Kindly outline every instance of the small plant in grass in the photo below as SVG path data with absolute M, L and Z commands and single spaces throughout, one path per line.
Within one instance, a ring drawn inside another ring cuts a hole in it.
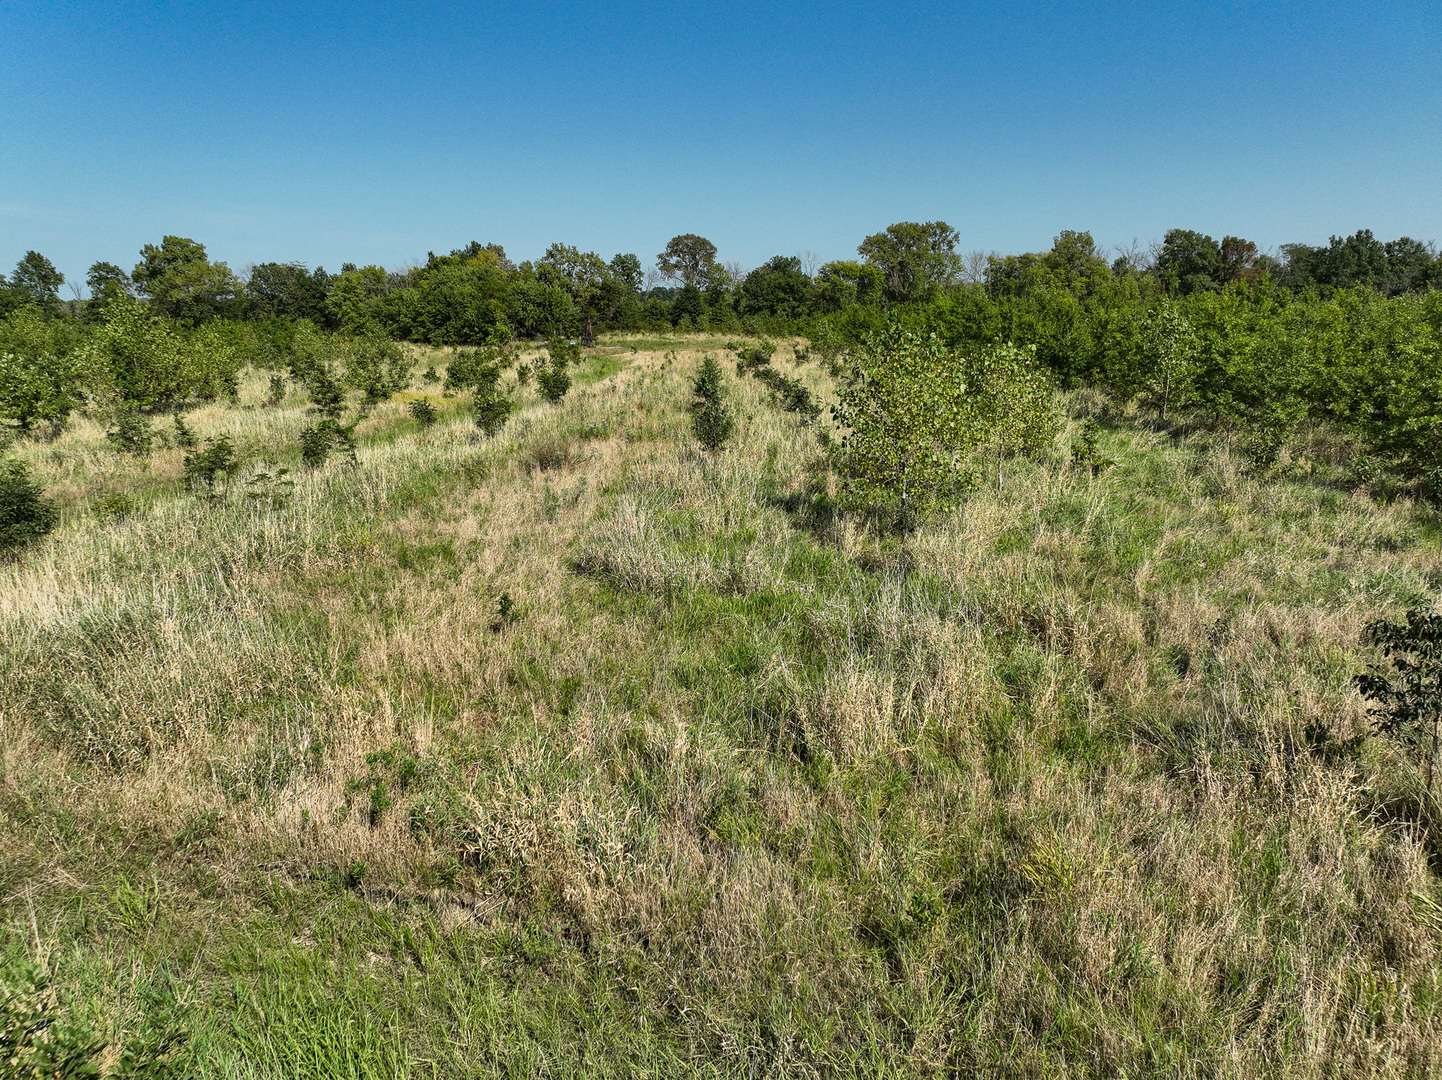
M 255 473 L 246 483 L 245 497 L 248 502 L 261 507 L 276 509 L 282 508 L 290 502 L 294 493 L 295 483 L 290 477 L 290 469 L 279 468 L 273 473 L 262 470 Z
M 492 367 L 484 379 L 477 382 L 472 403 L 477 427 L 485 435 L 494 436 L 503 428 L 514 408 L 514 403 L 511 397 L 499 388 L 499 368 Z
M 139 456 L 148 455 L 155 441 L 155 433 L 149 422 L 133 403 L 123 403 L 115 412 L 110 426 L 106 433 L 106 438 L 117 450 Z
M 127 1080 L 144 1077 L 148 1080 L 177 1080 L 190 1074 L 188 1036 L 176 1022 L 171 1005 L 161 1023 L 151 1022 L 129 1039 L 108 1069 L 100 1065 L 107 1058 L 107 1043 L 85 1022 L 68 1014 L 45 972 L 37 965 L 25 964 L 0 973 L 0 1076 L 7 1080 Z
M 553 404 L 558 403 L 570 389 L 572 380 L 568 370 L 567 353 L 560 351 L 551 352 L 549 363 L 538 368 L 536 378 L 539 391 L 544 399 Z
M 1076 440 L 1071 447 L 1071 460 L 1073 467 L 1088 471 L 1094 477 L 1115 463 L 1102 455 L 1099 449 L 1100 426 L 1096 419 L 1088 417 L 1084 422 Z
M 58 512 L 52 503 L 44 497 L 42 485 L 32 477 L 28 466 L 19 460 L 0 461 L 0 555 L 11 553 L 51 532 L 58 522 Z
M 175 446 L 185 449 L 195 449 L 199 443 L 193 431 L 185 422 L 182 413 L 176 412 L 173 416 L 173 424 L 174 428 L 173 439 Z
M 775 345 L 768 340 L 763 339 L 755 345 L 747 347 L 734 347 L 738 357 L 736 364 L 738 374 L 744 374 L 770 364 L 775 352 Z M 733 348 L 728 342 L 728 348 Z
M 694 435 L 703 448 L 713 453 L 719 450 L 733 434 L 735 423 L 725 400 L 725 391 L 719 366 L 714 357 L 707 355 L 692 388 L 696 398 L 692 405 L 692 425 Z
M 522 613 L 521 609 L 508 592 L 503 592 L 498 600 L 497 613 L 490 623 L 490 628 L 493 633 L 499 633 L 506 627 L 519 620 Z
M 106 1046 L 89 1027 L 66 1016 L 60 1010 L 46 974 L 38 966 L 26 965 L 8 974 L 0 984 L 0 1074 L 8 1080 L 25 1080 L 99 1078 L 102 1074 L 94 1062 Z
M 1396 739 L 1425 764 L 1428 794 L 1433 794 L 1442 723 L 1442 614 L 1430 603 L 1409 608 L 1402 623 L 1377 620 L 1364 627 L 1364 641 L 1378 647 L 1390 665 L 1391 671 L 1378 664 L 1354 680 L 1361 694 L 1376 704 L 1377 729 Z
M 184 457 L 184 473 L 188 486 L 194 491 L 213 496 L 218 490 L 218 484 L 221 477 L 229 477 L 235 472 L 238 462 L 233 446 L 228 436 L 222 435 L 214 439 L 208 439 L 206 449 Z
M 127 517 L 136 511 L 137 505 L 133 497 L 128 492 L 115 492 L 103 496 L 98 500 L 97 508 L 100 514 L 105 517 L 115 519 L 121 519 Z
M 287 387 L 285 378 L 279 374 L 272 374 L 269 379 L 267 397 L 264 404 L 269 407 L 278 406 L 286 395 Z
M 517 365 L 516 376 L 518 385 L 522 387 L 529 385 L 533 373 L 531 364 L 528 362 Z
M 415 421 L 423 427 L 429 427 L 436 423 L 438 416 L 436 409 L 428 399 L 417 399 L 410 402 L 408 408 L 410 414 Z
M 324 465 L 333 451 L 339 449 L 347 452 L 350 461 L 355 462 L 354 430 L 360 418 L 348 425 L 342 425 L 335 420 L 327 417 L 315 425 L 302 429 L 299 436 L 302 460 L 308 468 L 318 468 Z

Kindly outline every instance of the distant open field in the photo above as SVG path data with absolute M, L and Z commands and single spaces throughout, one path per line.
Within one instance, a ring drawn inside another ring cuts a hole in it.
M 1326 445 L 1296 446 L 1261 474 L 1221 434 L 1147 424 L 1093 391 L 1065 395 L 1061 437 L 907 536 L 881 535 L 836 507 L 837 483 L 817 431 L 733 365 L 725 337 L 607 339 L 583 360 L 559 405 L 503 376 L 520 405 L 498 436 L 478 433 L 465 396 L 441 392 L 450 350 L 412 347 L 413 380 L 356 428 L 356 458 L 305 469 L 297 445 L 310 402 L 297 386 L 270 405 L 270 372 L 246 370 L 237 395 L 184 414 L 199 440 L 228 434 L 243 465 L 212 497 L 185 488 L 182 448 L 123 455 L 83 416 L 56 438 L 15 443 L 63 515 L 56 533 L 0 567 L 0 961 L 40 963 L 54 979 L 56 1007 L 111 1044 L 190 1077 L 1436 1076 L 1442 1072 L 1442 845 L 1415 764 L 1386 739 L 1346 743 L 1370 724 L 1352 680 L 1374 658 L 1361 627 L 1442 590 L 1442 528 L 1436 506 L 1354 490 L 1327 470 Z M 714 456 L 691 436 L 691 380 L 704 353 L 720 358 L 738 430 Z M 828 404 L 836 380 L 783 341 L 773 363 Z M 1090 418 L 1106 468 L 1075 468 L 1070 451 Z M 428 398 L 440 419 L 422 428 L 407 408 Z

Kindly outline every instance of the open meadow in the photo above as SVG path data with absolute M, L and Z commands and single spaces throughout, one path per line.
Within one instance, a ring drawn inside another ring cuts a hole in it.
M 574 367 L 572 389 L 554 404 L 504 370 L 518 407 L 495 436 L 478 431 L 467 396 L 441 390 L 453 350 L 407 345 L 411 381 L 354 428 L 355 452 L 306 468 L 296 447 L 313 414 L 303 387 L 247 367 L 236 395 L 185 412 L 196 439 L 230 437 L 239 466 L 212 487 L 185 484 L 182 448 L 120 453 L 90 418 L 13 445 L 61 511 L 58 529 L 0 566 L 0 958 L 10 973 L 38 964 L 52 989 L 9 983 L 106 1042 L 102 1063 L 139 1075 L 230 1077 L 1420 1077 L 1442 1075 L 1442 835 L 1415 756 L 1377 736 L 1353 679 L 1378 658 L 1361 631 L 1442 590 L 1442 526 L 1436 505 L 1354 480 L 1327 438 L 1295 439 L 1266 468 L 1251 464 L 1228 432 L 1156 419 L 1085 388 L 1061 395 L 1062 431 L 1049 449 L 990 468 L 957 505 L 898 535 L 842 510 L 825 439 L 837 378 L 796 339 L 781 341 L 772 363 L 824 407 L 814 420 L 739 367 L 725 337 L 606 338 Z M 692 436 L 692 383 L 706 354 L 719 359 L 736 431 L 714 454 Z

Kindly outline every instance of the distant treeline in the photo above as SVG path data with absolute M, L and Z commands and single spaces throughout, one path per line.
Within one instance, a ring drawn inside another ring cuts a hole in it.
M 547 338 L 613 331 L 693 330 L 775 332 L 797 329 L 857 308 L 878 311 L 974 293 L 1001 300 L 1060 290 L 1084 300 L 1120 288 L 1142 298 L 1194 295 L 1256 285 L 1290 300 L 1328 298 L 1338 290 L 1367 287 L 1387 297 L 1442 287 L 1442 261 L 1430 246 L 1406 237 L 1383 243 L 1365 230 L 1322 246 L 1283 244 L 1281 259 L 1259 253 L 1255 244 L 1229 235 L 1219 242 L 1194 230 L 1171 230 L 1160 245 L 1106 259 L 1086 232 L 1063 232 L 1049 252 L 1006 256 L 958 255 L 958 234 L 945 223 L 899 223 L 861 241 L 857 260 L 806 266 L 800 257 L 779 255 L 748 273 L 720 263 L 713 243 L 692 233 L 673 238 L 648 276 L 636 254 L 618 254 L 609 260 L 558 242 L 533 262 L 512 263 L 500 245 L 474 242 L 404 272 L 344 263 L 338 275 L 296 263 L 261 263 L 242 279 L 192 239 L 170 236 L 141 250 L 141 260 L 128 272 L 114 263 L 96 262 L 86 276 L 91 299 L 61 302 L 63 276 L 43 254 L 28 252 L 8 280 L 0 278 L 0 317 L 25 304 L 84 322 L 100 322 L 118 298 L 140 299 L 150 313 L 192 327 L 217 319 L 237 321 L 308 320 L 320 328 L 354 334 L 377 332 L 401 340 L 450 345 L 501 344 L 516 337 Z
M 635 254 L 599 255 L 556 243 L 537 261 L 514 264 L 499 245 L 472 243 L 403 273 L 345 264 L 338 275 L 292 263 L 260 263 L 243 280 L 193 240 L 171 236 L 144 248 L 132 271 L 101 261 L 88 271 L 89 300 L 61 301 L 62 276 L 44 256 L 30 251 L 0 289 L 0 423 L 29 430 L 40 420 L 59 425 L 80 404 L 155 409 L 228 391 L 241 365 L 307 370 L 311 351 L 328 348 L 361 374 L 379 365 L 391 339 L 443 345 L 499 345 L 519 337 L 558 339 L 610 332 L 699 331 L 807 335 L 819 355 L 835 360 L 889 323 L 925 329 L 959 350 L 1007 342 L 1030 348 L 1061 385 L 1098 384 L 1124 401 L 1142 398 L 1165 416 L 1186 413 L 1244 427 L 1264 458 L 1304 422 L 1328 423 L 1355 434 L 1382 467 L 1442 489 L 1442 260 L 1432 247 L 1406 237 L 1383 243 L 1364 230 L 1321 246 L 1284 245 L 1274 258 L 1241 238 L 1172 229 L 1158 246 L 1105 257 L 1087 232 L 1064 231 L 1046 252 L 1007 256 L 957 253 L 958 233 L 944 222 L 902 222 L 862 240 L 857 259 L 810 266 L 795 256 L 777 256 L 748 273 L 720 264 L 714 243 L 692 233 L 673 237 L 649 274 Z

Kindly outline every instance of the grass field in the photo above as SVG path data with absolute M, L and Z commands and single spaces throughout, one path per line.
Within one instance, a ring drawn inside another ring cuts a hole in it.
M 303 396 L 266 408 L 267 372 L 247 376 L 238 400 L 187 414 L 199 437 L 229 433 L 247 464 L 218 498 L 184 491 L 180 450 L 121 456 L 83 419 L 54 442 L 17 444 L 64 512 L 59 531 L 0 570 L 0 961 L 40 963 L 54 978 L 57 1006 L 111 1043 L 104 1062 L 177 1033 L 176 1074 L 231 1077 L 892 1076 L 1298 1077 L 1442 1075 L 1442 847 L 1415 766 L 1382 739 L 1345 747 L 1369 722 L 1350 679 L 1370 661 L 1360 628 L 1442 588 L 1442 535 L 1436 510 L 1333 482 L 1322 446 L 1280 475 L 1255 477 L 1222 436 L 1151 431 L 1089 394 L 1072 394 L 1061 440 L 901 542 L 841 514 L 817 432 L 724 365 L 739 424 L 734 444 L 710 457 L 690 437 L 689 381 L 709 340 L 609 342 L 554 407 L 528 389 L 499 437 L 480 437 L 459 399 L 420 379 L 360 426 L 357 459 L 306 472 L 296 450 Z M 1099 416 L 1105 471 L 1074 469 L 1067 449 L 1085 416 Z M 776 363 L 827 399 L 831 378 L 782 347 Z M 422 429 L 405 410 L 416 395 L 434 399 L 442 420 Z

